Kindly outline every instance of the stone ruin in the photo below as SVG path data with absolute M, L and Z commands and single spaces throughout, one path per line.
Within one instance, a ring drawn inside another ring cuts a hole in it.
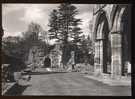
M 30 49 L 28 59 L 28 64 L 35 65 L 37 67 L 43 67 L 44 65 L 44 58 L 45 54 L 44 49 L 43 49 L 39 46 L 34 46 Z
M 62 51 L 60 49 L 60 45 L 58 44 L 56 44 L 54 49 L 52 50 L 51 51 L 49 55 L 49 56 L 51 60 L 51 67 L 54 68 L 59 68 L 63 65 L 61 65 L 62 55 Z

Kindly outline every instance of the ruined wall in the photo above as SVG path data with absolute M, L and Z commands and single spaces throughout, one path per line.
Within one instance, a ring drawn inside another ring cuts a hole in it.
M 61 67 L 61 62 L 62 58 L 61 60 L 62 56 L 62 51 L 60 49 L 60 45 L 58 44 L 56 44 L 54 49 L 51 51 L 49 55 L 51 60 L 51 65 L 52 69 L 53 67 L 57 68 Z
M 28 61 L 30 64 L 35 64 L 37 68 L 38 67 L 43 67 L 44 63 L 44 58 L 45 54 L 44 49 L 43 49 L 39 46 L 33 46 L 30 50 L 29 52 Z
M 122 46 L 123 38 L 122 38 L 126 33 L 125 34 L 122 32 L 123 28 L 123 24 L 125 24 L 125 23 L 121 21 L 123 17 L 122 17 L 124 12 L 127 7 L 127 5 L 120 5 L 110 4 L 102 5 L 98 4 L 100 5 L 96 5 L 94 12 L 94 25 L 93 30 L 94 28 L 93 36 L 95 44 L 95 48 L 94 65 L 94 70 L 95 72 L 106 73 L 111 73 L 112 75 L 117 77 L 122 75 L 122 67 L 123 69 L 122 60 L 122 53 L 123 51 Z M 127 32 L 127 35 L 130 34 L 128 30 Z M 108 31 L 107 29 L 108 27 Z M 104 23 L 105 22 L 107 23 Z M 127 53 L 128 55 L 128 52 Z

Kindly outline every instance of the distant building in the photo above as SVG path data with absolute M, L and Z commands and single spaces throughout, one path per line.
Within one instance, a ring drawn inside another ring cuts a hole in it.
M 28 64 L 32 64 L 37 66 L 35 67 L 43 67 L 44 63 L 44 58 L 47 53 L 46 53 L 44 48 L 40 45 L 36 45 L 34 46 L 29 50 L 28 61 L 27 60 Z
M 41 31 L 40 33 L 39 31 L 38 38 L 39 39 L 35 40 L 36 41 L 31 43 L 33 43 L 31 48 L 29 50 L 28 60 L 27 63 L 30 64 L 36 65 L 34 66 L 37 67 L 43 67 L 44 65 L 45 56 L 48 54 L 48 45 L 47 47 L 48 40 L 48 36 L 46 31 Z
M 131 20 L 130 5 L 122 4 L 98 4 L 96 5 L 95 5 L 93 13 L 94 17 L 94 25 L 93 30 L 94 30 L 93 34 L 94 46 L 95 46 L 94 53 L 94 71 L 103 74 L 111 74 L 113 78 L 114 77 L 119 77 L 125 74 L 125 63 L 127 62 L 131 63 L 131 41 L 131 27 L 130 29 Z

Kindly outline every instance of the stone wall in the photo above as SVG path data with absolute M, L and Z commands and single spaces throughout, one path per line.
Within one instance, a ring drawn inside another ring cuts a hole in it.
M 95 48 L 94 65 L 94 71 L 97 72 L 104 73 L 105 68 L 107 71 L 106 73 L 110 72 L 113 77 L 117 77 L 122 75 L 122 71 L 123 65 L 121 64 L 125 61 L 122 61 L 122 55 L 123 50 L 122 47 L 123 38 L 121 38 L 125 35 L 129 35 L 130 34 L 130 30 L 128 29 L 125 34 L 123 33 L 124 29 L 123 28 L 123 24 L 125 24 L 126 24 L 128 28 L 130 24 L 127 25 L 125 21 L 125 23 L 124 22 L 122 23 L 121 21 L 123 17 L 126 17 L 126 13 L 125 16 L 124 15 L 125 10 L 130 6 L 127 5 L 120 5 L 122 4 L 117 5 L 113 4 L 109 5 L 109 4 L 103 6 L 99 4 L 98 6 L 98 3 L 95 11 L 94 9 L 94 25 L 93 30 L 94 28 L 93 36 L 95 44 Z M 130 53 L 131 52 L 127 52 L 126 54 Z M 126 19 L 126 20 L 127 21 L 129 18 Z M 110 56 L 110 57 L 107 56 L 111 55 Z M 128 44 L 127 47 L 129 44 L 128 42 Z M 125 41 L 124 43 L 126 43 Z M 108 43 L 109 42 L 111 43 Z M 111 59 L 108 59 L 109 58 Z M 108 66 L 105 66 L 106 65 Z
M 60 49 L 60 45 L 56 44 L 54 49 L 51 51 L 49 55 L 51 60 L 51 67 L 53 68 L 57 68 L 61 67 L 61 64 L 62 52 Z
M 44 58 L 45 54 L 44 49 L 43 49 L 39 46 L 33 46 L 30 50 L 29 52 L 28 61 L 29 64 L 33 64 L 37 67 L 43 67 L 44 63 L 42 62 L 44 62 Z

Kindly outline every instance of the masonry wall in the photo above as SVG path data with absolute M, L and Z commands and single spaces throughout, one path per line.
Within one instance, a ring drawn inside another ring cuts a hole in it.
M 121 22 L 122 18 L 124 12 L 127 7 L 127 5 L 118 5 L 112 4 L 110 5 L 108 4 L 103 7 L 101 6 L 103 5 L 95 5 L 100 7 L 95 7 L 99 9 L 95 9 L 94 12 L 94 25 L 93 29 L 94 29 L 93 35 L 95 48 L 94 63 L 94 71 L 97 73 L 101 73 L 101 74 L 105 73 L 107 74 L 111 74 L 112 77 L 117 78 L 115 77 L 120 77 L 122 74 L 122 68 L 124 67 L 122 64 L 122 51 L 123 53 L 122 44 L 123 40 L 122 37 L 126 34 L 122 33 L 122 26 Z M 108 28 L 108 30 L 104 30 Z M 129 53 L 128 51 L 127 54 Z M 105 22 L 107 23 L 104 23 Z M 111 43 L 108 43 L 109 42 Z

